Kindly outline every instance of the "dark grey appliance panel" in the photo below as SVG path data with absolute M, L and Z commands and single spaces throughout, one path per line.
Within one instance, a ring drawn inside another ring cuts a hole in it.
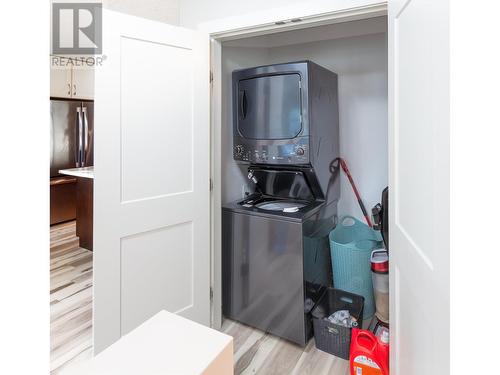
M 309 69 L 309 81 L 310 85 L 309 89 L 310 139 L 310 162 L 324 195 L 327 205 L 331 205 L 339 200 L 340 196 L 340 178 L 339 169 L 333 169 L 333 161 L 340 156 L 339 129 L 338 94 L 338 78 L 336 74 L 316 64 L 310 64 Z M 337 210 L 331 207 L 327 209 L 326 215 L 330 216 Z
M 50 132 L 51 136 L 50 145 L 51 149 L 50 158 L 50 177 L 59 176 L 59 169 L 77 168 L 77 154 L 78 146 L 77 142 L 78 110 L 81 106 L 81 102 L 66 101 L 60 100 L 51 100 L 51 125 Z
M 223 210 L 223 311 L 225 316 L 292 341 L 302 346 L 306 344 L 308 337 L 304 312 L 303 266 L 302 251 L 302 224 L 277 220 Z
M 267 140 L 295 138 L 302 130 L 301 109 L 300 74 L 285 74 L 259 77 L 241 80 L 238 84 L 238 90 L 237 127 L 240 134 L 247 139 L 259 139 Z

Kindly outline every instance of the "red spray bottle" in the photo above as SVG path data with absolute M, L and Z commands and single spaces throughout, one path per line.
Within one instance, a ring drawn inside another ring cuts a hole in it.
M 350 375 L 389 375 L 389 336 L 387 330 L 383 331 L 381 337 L 377 337 L 371 332 L 367 330 L 362 330 L 357 328 L 353 328 L 352 331 L 350 353 Z

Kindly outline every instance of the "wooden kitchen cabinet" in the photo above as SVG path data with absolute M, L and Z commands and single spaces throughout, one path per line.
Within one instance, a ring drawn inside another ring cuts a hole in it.
M 93 250 L 93 179 L 89 178 L 84 178 L 78 177 L 76 187 L 76 234 L 79 238 L 80 242 L 80 246 L 89 250 Z
M 76 216 L 76 187 L 77 179 L 69 176 L 62 177 L 51 178 L 50 183 L 50 225 L 56 224 L 67 221 L 74 220 Z

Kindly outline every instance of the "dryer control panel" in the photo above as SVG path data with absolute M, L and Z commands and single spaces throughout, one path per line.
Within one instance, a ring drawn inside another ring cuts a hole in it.
M 276 142 L 269 144 L 262 142 L 246 142 L 242 139 L 238 139 L 239 142 L 233 145 L 233 156 L 236 161 L 260 164 L 296 165 L 305 165 L 309 163 L 309 145 L 308 143 L 309 137 L 302 137 L 291 142 L 288 140 L 282 143 Z

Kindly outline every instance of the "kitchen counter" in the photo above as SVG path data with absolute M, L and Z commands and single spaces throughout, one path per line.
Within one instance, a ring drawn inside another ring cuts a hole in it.
M 79 238 L 79 246 L 93 251 L 93 191 L 94 167 L 83 167 L 81 168 L 75 168 L 59 170 L 60 174 L 76 177 L 76 234 Z
M 93 179 L 94 177 L 94 169 L 93 165 L 88 167 L 77 168 L 65 169 L 59 170 L 59 173 L 65 175 L 73 176 L 83 178 L 88 178 Z

